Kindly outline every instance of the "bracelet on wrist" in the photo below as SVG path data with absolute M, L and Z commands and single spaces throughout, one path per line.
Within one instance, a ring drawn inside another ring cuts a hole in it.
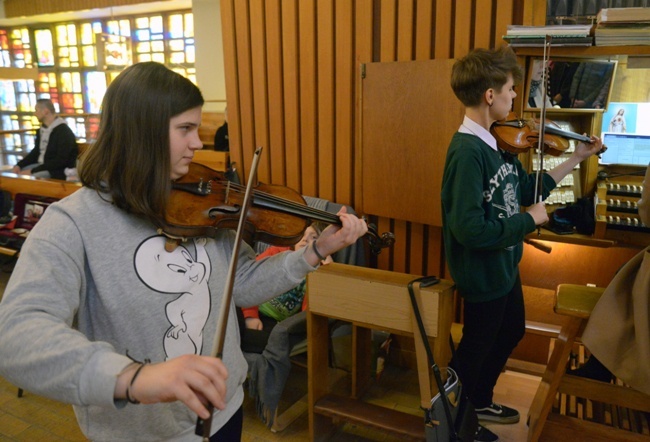
M 132 396 L 130 391 L 136 379 L 145 365 L 146 365 L 150 362 L 146 359 L 145 362 L 141 363 L 137 369 L 136 369 L 132 378 L 126 390 L 126 398 L 129 403 L 134 404 L 139 404 L 140 402 Z
M 325 260 L 325 258 L 318 250 L 316 246 L 316 241 L 315 239 L 312 243 L 312 249 L 314 253 L 319 259 L 321 261 Z

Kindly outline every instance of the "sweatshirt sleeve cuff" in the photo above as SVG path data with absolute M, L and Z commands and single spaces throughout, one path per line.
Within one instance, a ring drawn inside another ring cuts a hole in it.
M 524 213 L 525 217 L 525 219 L 526 233 L 530 233 L 534 231 L 536 229 L 536 225 L 533 216 L 528 213 Z
M 121 404 L 122 401 L 113 399 L 118 375 L 133 361 L 126 356 L 115 353 L 111 353 L 101 352 L 94 355 L 88 363 L 86 368 L 83 372 L 80 382 L 80 397 L 82 404 L 121 408 L 125 404 Z

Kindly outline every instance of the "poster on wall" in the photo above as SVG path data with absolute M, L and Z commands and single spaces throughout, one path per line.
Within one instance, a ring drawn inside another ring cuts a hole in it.
M 601 133 L 609 132 L 614 133 L 645 134 L 650 134 L 650 103 L 611 102 L 603 116 L 603 121 Z
M 650 103 L 621 103 L 611 102 L 603 116 L 601 135 L 604 143 L 608 150 L 601 155 L 600 164 L 608 164 L 646 166 L 650 164 Z

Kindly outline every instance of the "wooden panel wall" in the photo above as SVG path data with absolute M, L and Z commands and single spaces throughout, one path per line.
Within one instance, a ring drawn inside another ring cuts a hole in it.
M 532 20 L 538 0 L 523 2 L 516 0 L 289 0 L 221 0 L 231 156 L 246 181 L 255 146 L 264 146 L 258 177 L 263 182 L 290 186 L 302 193 L 356 206 L 359 191 L 358 165 L 355 161 L 357 144 L 359 69 L 360 63 L 459 58 L 475 47 L 494 47 L 500 45 L 508 24 L 524 24 L 524 15 Z M 378 268 L 418 274 L 440 274 L 444 272 L 439 228 L 395 219 L 379 218 L 367 213 L 378 225 L 378 231 L 394 231 L 397 240 L 394 248 L 381 253 L 374 264 Z

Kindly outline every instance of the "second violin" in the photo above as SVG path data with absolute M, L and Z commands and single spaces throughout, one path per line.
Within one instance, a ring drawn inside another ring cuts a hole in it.
M 526 152 L 532 148 L 537 148 L 540 134 L 540 126 L 539 121 L 533 120 L 525 120 L 518 118 L 514 112 L 510 112 L 506 119 L 497 121 L 492 125 L 491 130 L 492 135 L 496 138 L 498 146 L 504 150 L 516 154 Z M 562 130 L 558 124 L 549 120 L 545 120 L 544 153 L 556 156 L 558 156 L 566 152 L 570 145 L 569 140 L 575 140 L 591 144 L 593 140 L 589 137 L 568 131 Z

